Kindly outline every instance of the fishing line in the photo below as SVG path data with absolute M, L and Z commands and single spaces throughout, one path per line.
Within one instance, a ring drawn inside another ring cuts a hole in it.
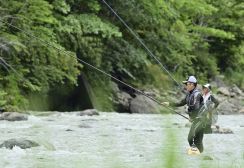
M 103 2 L 114 14 L 124 25 L 131 33 L 140 43 L 148 53 L 150 57 L 151 57 L 160 65 L 161 69 L 165 71 L 172 80 L 177 84 L 179 88 L 182 88 L 182 85 L 179 84 L 179 82 L 177 82 L 171 74 L 160 61 L 152 52 L 142 40 L 130 27 L 117 13 L 105 0 L 102 0 Z

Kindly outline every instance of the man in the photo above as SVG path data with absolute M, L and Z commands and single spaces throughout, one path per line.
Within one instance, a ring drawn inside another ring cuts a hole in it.
M 211 125 L 216 123 L 213 122 L 216 122 L 214 117 L 217 114 L 213 114 L 217 112 L 214 110 L 218 107 L 219 103 L 219 101 L 212 95 L 211 90 L 211 86 L 210 84 L 206 84 L 202 86 L 203 100 L 205 107 L 206 105 L 207 110 L 206 121 L 206 125 L 204 131 L 205 134 L 210 133 L 212 133 Z
M 187 105 L 188 107 L 188 112 L 190 119 L 190 120 L 192 123 L 188 136 L 188 141 L 191 148 L 192 149 L 196 149 L 196 148 L 201 152 L 203 152 L 203 146 L 202 142 L 204 133 L 204 130 L 202 124 L 199 119 L 198 116 L 199 111 L 203 104 L 203 98 L 201 95 L 200 91 L 196 88 L 197 86 L 197 79 L 193 76 L 189 76 L 189 78 L 185 81 L 182 82 L 186 85 L 187 94 L 185 98 L 186 99 L 184 99 L 178 103 L 170 103 L 170 105 L 175 106 L 175 107 Z M 162 103 L 166 105 L 168 103 Z

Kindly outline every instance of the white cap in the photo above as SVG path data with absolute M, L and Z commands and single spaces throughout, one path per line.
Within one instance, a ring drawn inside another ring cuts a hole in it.
M 183 81 L 183 83 L 187 83 L 188 82 L 193 83 L 197 83 L 197 79 L 193 76 L 188 76 L 190 77 L 186 80 L 188 81 Z
M 211 85 L 207 83 L 208 84 L 203 85 L 204 88 L 209 88 L 207 89 L 211 90 Z

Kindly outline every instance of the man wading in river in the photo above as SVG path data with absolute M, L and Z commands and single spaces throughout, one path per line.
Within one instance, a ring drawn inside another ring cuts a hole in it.
M 211 85 L 209 84 L 204 84 L 202 88 L 204 105 L 207 107 L 207 112 L 205 124 L 206 125 L 204 131 L 205 134 L 212 133 L 211 125 L 216 123 L 216 119 L 213 117 L 216 116 L 216 108 L 218 107 L 219 103 L 219 102 L 212 94 L 211 89 Z
M 202 123 L 198 117 L 198 115 L 199 111 L 203 104 L 203 98 L 200 92 L 196 87 L 197 87 L 197 81 L 195 77 L 194 76 L 190 76 L 187 80 L 182 82 L 186 85 L 187 94 L 185 98 L 186 99 L 184 99 L 178 103 L 170 103 L 170 105 L 175 106 L 175 107 L 187 105 L 188 107 L 188 111 L 187 109 L 190 119 L 190 120 L 192 123 L 188 136 L 188 141 L 191 148 L 190 149 L 188 152 L 188 154 L 190 150 L 197 152 L 195 153 L 203 152 L 203 146 L 202 142 L 204 133 L 204 129 L 202 125 Z M 165 101 L 163 104 L 167 104 Z

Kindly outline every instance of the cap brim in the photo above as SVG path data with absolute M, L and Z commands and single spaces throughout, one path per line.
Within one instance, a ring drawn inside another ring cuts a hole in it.
M 185 84 L 189 81 L 182 81 L 183 84 Z

